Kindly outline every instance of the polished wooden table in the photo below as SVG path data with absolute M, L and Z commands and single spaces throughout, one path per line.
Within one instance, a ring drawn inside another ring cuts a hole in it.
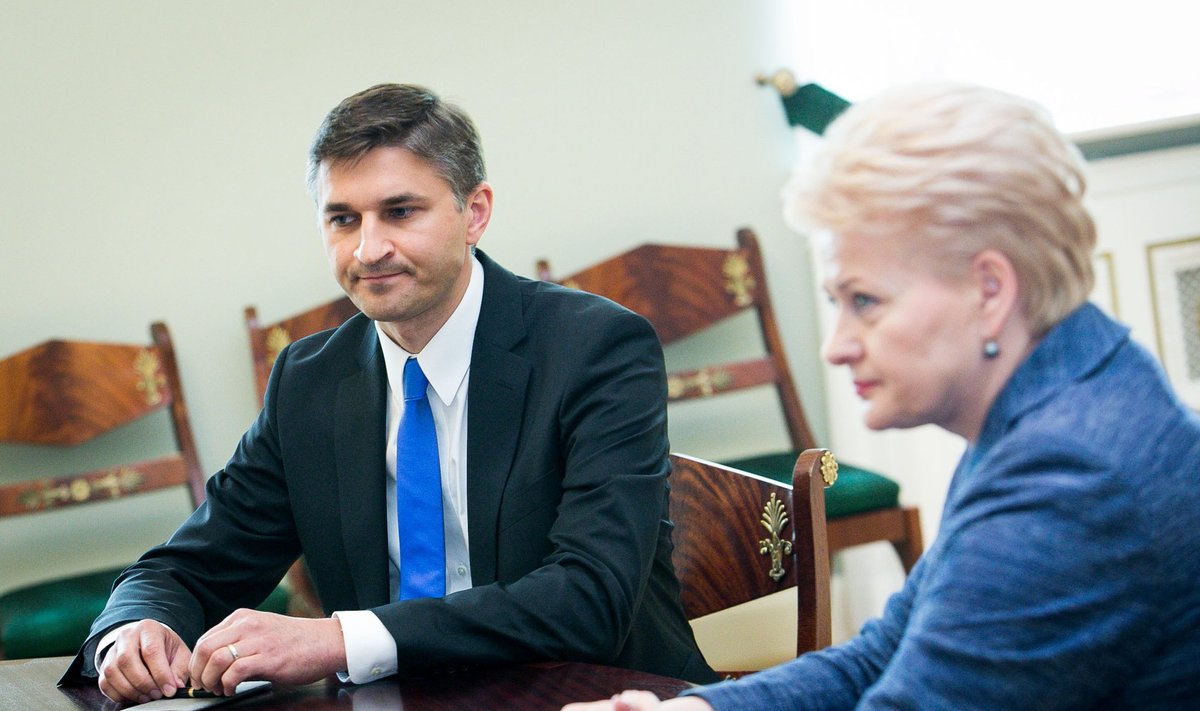
M 690 686 L 687 682 L 645 673 L 590 664 L 553 662 L 483 669 L 419 680 L 386 679 L 362 686 L 342 685 L 332 679 L 297 688 L 277 688 L 216 707 L 233 711 L 311 711 L 341 709 L 357 711 L 444 711 L 470 709 L 501 709 L 519 711 L 557 711 L 566 702 L 604 699 L 626 688 L 651 690 L 661 698 L 671 698 Z M 0 661 L 0 711 L 20 710 L 57 711 L 114 711 L 123 707 L 106 699 L 96 687 L 58 689 L 55 685 L 71 658 L 69 657 Z

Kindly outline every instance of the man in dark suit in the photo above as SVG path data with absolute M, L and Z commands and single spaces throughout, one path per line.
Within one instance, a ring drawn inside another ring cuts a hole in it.
M 328 114 L 310 150 L 309 178 L 332 271 L 363 315 L 291 345 L 278 356 L 261 413 L 224 469 L 209 479 L 206 501 L 172 538 L 125 571 L 64 682 L 94 678 L 110 699 L 140 701 L 172 695 L 184 682 L 225 694 L 246 678 L 302 684 L 335 673 L 358 684 L 391 674 L 433 673 L 481 664 L 555 659 L 601 662 L 697 681 L 713 680 L 684 618 L 671 562 L 664 366 L 655 333 L 645 320 L 600 297 L 514 276 L 474 248 L 490 220 L 492 200 L 476 132 L 465 114 L 418 86 L 382 85 L 353 95 Z M 412 553 L 411 512 L 430 503 L 408 500 L 410 459 L 403 420 L 427 406 L 436 433 L 434 486 L 441 489 L 435 593 L 409 593 L 418 555 Z M 300 619 L 247 610 L 264 598 L 299 554 L 303 554 L 328 618 Z M 427 379 L 412 387 L 428 405 L 415 405 L 406 391 L 413 366 Z

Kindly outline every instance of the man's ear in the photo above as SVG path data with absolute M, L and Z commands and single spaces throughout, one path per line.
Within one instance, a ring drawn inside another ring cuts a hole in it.
M 464 210 L 468 213 L 467 236 L 467 244 L 474 245 L 478 243 L 487 227 L 492 213 L 493 197 L 493 190 L 485 180 L 477 186 L 467 198 Z
M 1019 285 L 1016 272 L 1010 259 L 1000 251 L 993 249 L 987 249 L 975 256 L 972 263 L 972 278 L 980 296 L 981 320 L 984 331 L 981 335 L 986 339 L 996 339 L 1008 322 L 1018 315 L 1019 307 Z

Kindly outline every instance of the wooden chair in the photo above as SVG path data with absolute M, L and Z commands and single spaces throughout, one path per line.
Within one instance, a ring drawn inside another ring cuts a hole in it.
M 357 308 L 348 297 L 341 297 L 273 323 L 264 325 L 260 324 L 256 308 L 252 306 L 245 307 L 244 316 L 250 340 L 252 362 L 259 403 L 263 400 L 272 368 L 280 351 L 294 340 L 331 328 L 335 328 L 359 312 Z M 317 593 L 305 566 L 303 557 L 288 570 L 287 578 L 292 594 L 289 615 L 305 617 L 324 617 L 324 612 Z
M 777 394 L 790 438 L 790 449 L 724 462 L 729 466 L 789 482 L 793 465 L 801 451 L 817 447 L 790 372 L 773 311 L 757 238 L 751 229 L 743 228 L 737 232 L 738 248 L 731 249 L 645 244 L 558 281 L 564 285 L 603 295 L 646 317 L 654 326 L 664 346 L 753 308 L 757 315 L 765 353 L 738 362 L 716 363 L 706 367 L 668 375 L 668 396 L 671 401 L 702 399 L 746 388 L 771 385 Z M 826 492 L 829 549 L 831 553 L 863 543 L 888 540 L 896 550 L 906 571 L 910 571 L 924 549 L 918 509 L 899 505 L 899 485 L 879 473 L 842 463 L 839 484 Z M 553 280 L 546 259 L 537 264 L 539 278 Z
M 152 342 L 146 345 L 51 340 L 0 360 L 0 442 L 65 447 L 81 444 L 157 411 L 168 412 L 176 449 L 170 454 L 68 476 L 48 476 L 0 485 L 0 517 L 25 516 L 179 486 L 186 487 L 193 508 L 204 500 L 205 478 L 200 467 L 168 329 L 163 323 L 151 325 Z M 73 655 L 86 637 L 93 619 L 99 614 L 122 567 L 28 585 L 0 595 L 0 659 Z M 263 609 L 284 609 L 286 602 L 277 597 Z
M 259 402 L 263 399 L 271 370 L 280 351 L 294 340 L 324 330 L 337 327 L 359 312 L 348 297 L 342 297 L 273 323 L 260 326 L 256 308 L 252 306 L 245 307 L 244 316 L 250 340 L 252 360 Z
M 837 478 L 837 463 L 827 450 L 811 449 L 801 453 L 794 465 L 791 485 L 684 455 L 672 454 L 670 514 L 675 524 L 673 562 L 681 587 L 681 598 L 686 617 L 691 620 L 791 588 L 796 588 L 797 623 L 795 656 L 831 645 L 830 574 L 824 515 L 824 492 Z M 738 676 L 741 672 L 724 671 L 724 675 Z

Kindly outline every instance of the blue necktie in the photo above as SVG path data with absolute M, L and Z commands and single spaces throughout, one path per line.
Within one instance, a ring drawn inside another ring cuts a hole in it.
M 405 405 L 397 437 L 396 478 L 397 515 L 400 547 L 400 600 L 445 596 L 445 552 L 441 481 L 436 432 L 426 391 L 428 382 L 416 359 L 410 357 L 404 366 L 403 383 Z

